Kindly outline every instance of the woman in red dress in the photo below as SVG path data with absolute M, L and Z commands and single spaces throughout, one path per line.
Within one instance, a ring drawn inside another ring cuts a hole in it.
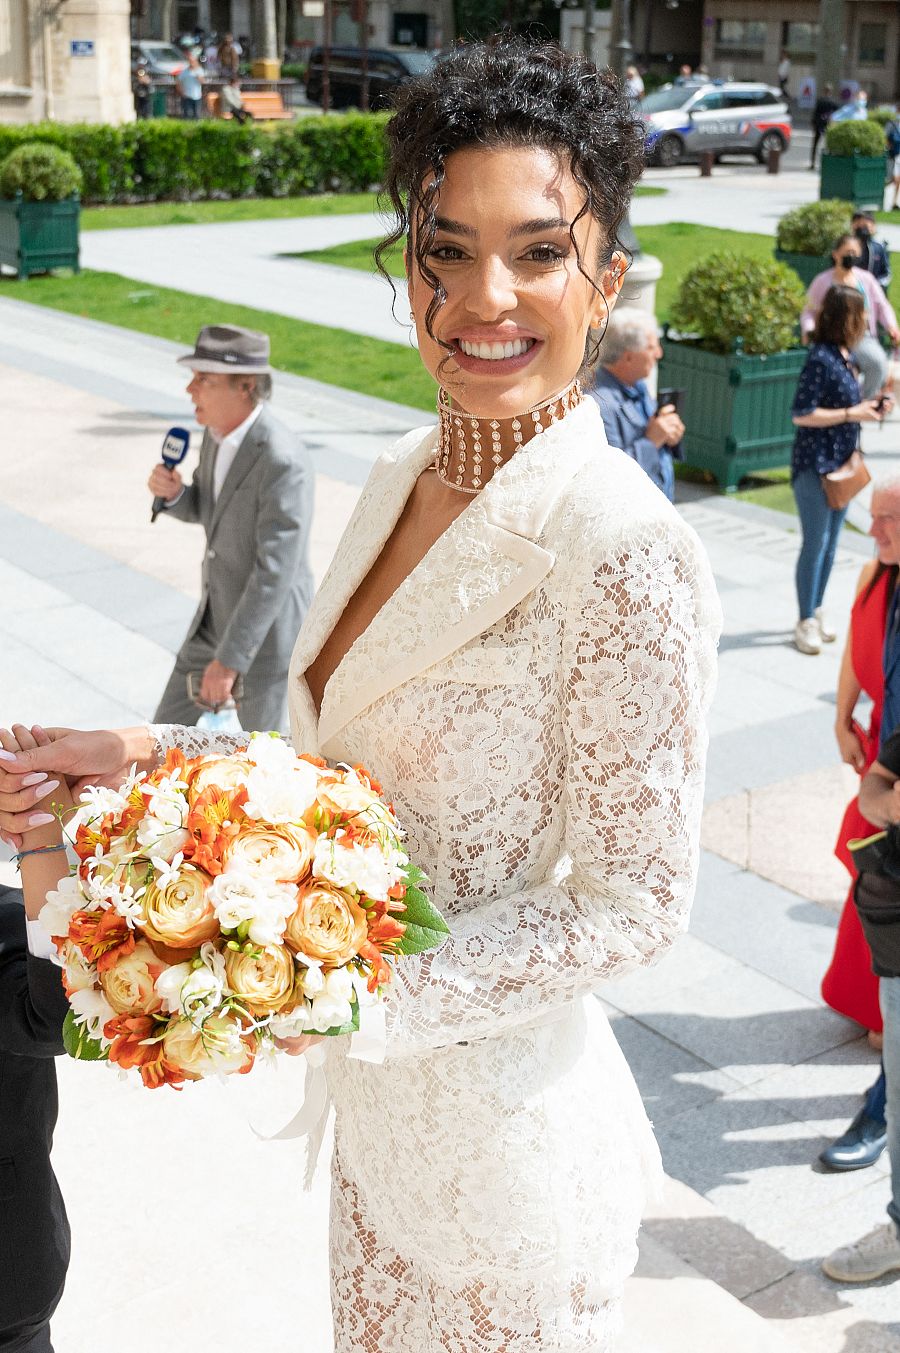
M 887 613 L 898 575 L 898 567 L 875 560 L 865 566 L 860 576 L 838 683 L 836 735 L 842 759 L 863 776 L 877 757 L 883 701 L 883 654 Z M 879 830 L 860 813 L 857 796 L 847 806 L 834 852 L 850 873 L 851 883 L 839 923 L 832 961 L 822 981 L 822 997 L 833 1009 L 865 1026 L 871 1035 L 880 1035 L 882 1027 L 877 976 L 872 973 L 871 958 L 852 896 L 856 873 L 847 842 Z M 827 1168 L 844 1171 L 867 1167 L 880 1157 L 886 1142 L 884 1069 L 868 1093 L 862 1109 L 844 1133 L 818 1157 Z M 866 694 L 873 701 L 868 730 L 864 730 L 853 715 L 861 694 Z

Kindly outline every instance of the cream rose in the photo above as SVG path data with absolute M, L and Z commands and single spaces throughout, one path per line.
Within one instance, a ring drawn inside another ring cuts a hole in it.
M 250 1069 L 255 1055 L 252 1039 L 248 1036 L 237 1018 L 229 1015 L 213 1015 L 198 1029 L 187 1019 L 171 1022 L 163 1040 L 163 1054 L 166 1062 L 193 1081 L 213 1074 L 230 1074 Z
M 108 1002 L 119 1015 L 136 1013 L 153 1014 L 162 1007 L 162 999 L 154 986 L 164 966 L 146 941 L 139 941 L 131 952 L 121 956 L 112 968 L 100 973 L 99 980 Z
M 162 888 L 150 882 L 142 899 L 143 915 L 140 926 L 150 939 L 175 949 L 194 949 L 218 934 L 219 926 L 213 907 L 207 896 L 207 890 L 211 882 L 210 876 L 197 867 L 182 868 L 177 878 Z
M 321 807 L 333 814 L 340 814 L 362 819 L 363 824 L 368 824 L 370 820 L 368 814 L 375 808 L 372 820 L 380 822 L 389 819 L 388 811 L 378 795 L 353 772 L 347 772 L 344 778 L 322 779 L 319 785 L 317 797 Z
M 212 785 L 231 792 L 244 787 L 253 764 L 247 759 L 236 757 L 207 757 L 202 759 L 198 768 L 190 777 L 190 794 L 192 801 Z
M 291 954 L 281 946 L 267 945 L 258 950 L 258 956 L 238 950 L 227 950 L 225 955 L 226 977 L 229 989 L 254 1016 L 264 1017 L 283 1008 L 289 1002 L 294 1003 L 295 966 Z
M 357 903 L 342 893 L 323 884 L 313 884 L 300 890 L 297 908 L 288 921 L 285 933 L 285 943 L 294 950 L 329 967 L 337 967 L 343 965 L 357 954 L 367 935 L 368 927 L 365 910 Z
M 316 840 L 315 835 L 305 829 L 281 826 L 277 827 L 250 827 L 243 830 L 229 844 L 225 860 L 225 868 L 249 874 L 255 878 L 264 878 L 280 882 L 298 882 L 308 875 L 311 867 Z

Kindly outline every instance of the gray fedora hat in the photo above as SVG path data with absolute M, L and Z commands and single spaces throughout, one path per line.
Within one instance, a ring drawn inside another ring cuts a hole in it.
M 236 326 L 222 325 L 212 325 L 202 328 L 197 338 L 194 351 L 178 358 L 177 362 L 200 372 L 243 374 L 270 374 L 270 341 L 267 334 Z

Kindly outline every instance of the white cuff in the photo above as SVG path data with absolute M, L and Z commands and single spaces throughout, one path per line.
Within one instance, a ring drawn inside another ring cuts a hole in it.
M 58 957 L 56 948 L 51 938 L 39 920 L 26 919 L 27 945 L 29 953 L 34 957 L 52 961 L 56 961 Z
M 185 487 L 182 487 L 180 491 L 171 499 L 164 500 L 164 508 L 168 509 L 177 504 L 184 495 L 185 491 Z

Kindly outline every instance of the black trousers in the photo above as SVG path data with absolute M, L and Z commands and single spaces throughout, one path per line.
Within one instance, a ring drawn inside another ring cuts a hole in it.
M 54 1353 L 50 1332 L 50 1322 L 47 1320 L 38 1325 L 23 1326 L 18 1330 L 0 1334 L 0 1353 Z

